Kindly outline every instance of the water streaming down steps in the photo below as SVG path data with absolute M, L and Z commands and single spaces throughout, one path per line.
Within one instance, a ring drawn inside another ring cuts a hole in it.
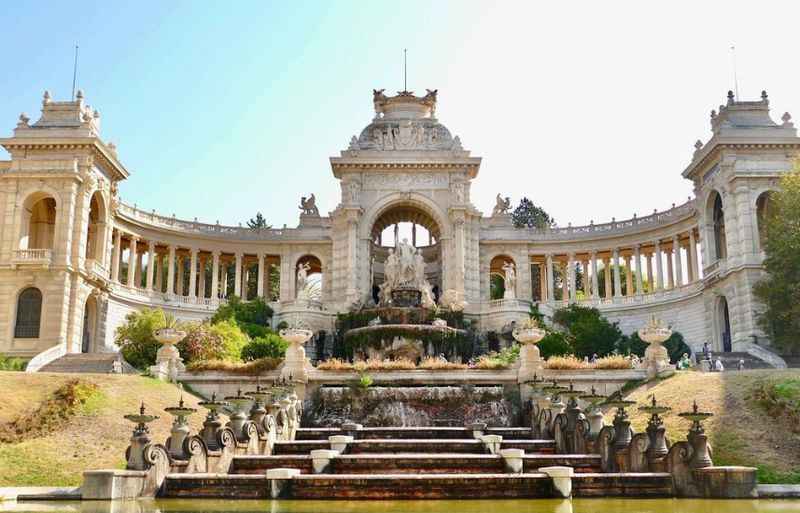
M 300 428 L 296 441 L 277 442 L 274 455 L 236 455 L 227 474 L 171 474 L 167 476 L 162 495 L 166 497 L 253 498 L 269 498 L 270 486 L 265 473 L 271 469 L 298 469 L 302 475 L 292 479 L 284 493 L 287 497 L 299 499 L 395 499 L 538 498 L 556 496 L 551 479 L 537 469 L 549 466 L 570 466 L 574 468 L 573 489 L 575 496 L 594 496 L 607 494 L 644 497 L 664 497 L 673 495 L 672 476 L 661 473 L 633 474 L 599 474 L 600 457 L 596 455 L 574 455 L 554 454 L 554 440 L 532 440 L 530 428 L 489 428 L 485 433 L 503 436 L 502 448 L 524 448 L 523 474 L 508 473 L 502 456 L 489 453 L 483 443 L 475 439 L 471 430 L 461 427 L 367 427 L 349 433 L 355 437 L 340 456 L 333 458 L 323 474 L 314 474 L 311 450 L 330 447 L 328 436 L 343 433 L 339 428 Z

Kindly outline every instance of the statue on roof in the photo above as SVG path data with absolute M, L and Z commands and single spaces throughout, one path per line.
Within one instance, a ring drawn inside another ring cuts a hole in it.
M 511 202 L 509 197 L 504 198 L 498 193 L 496 197 L 496 204 L 493 210 L 492 216 L 506 215 L 511 208 Z
M 315 216 L 318 217 L 319 215 L 319 211 L 315 203 L 315 195 L 312 193 L 309 198 L 301 197 L 301 203 L 299 207 L 303 215 Z

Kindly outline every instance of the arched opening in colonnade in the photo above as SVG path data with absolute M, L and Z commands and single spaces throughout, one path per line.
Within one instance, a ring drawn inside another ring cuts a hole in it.
M 296 297 L 299 300 L 316 301 L 322 301 L 323 275 L 323 271 L 320 259 L 313 255 L 305 255 L 298 259 L 295 267 L 296 273 Z
M 21 231 L 19 242 L 19 249 L 53 249 L 54 245 L 57 201 L 51 196 L 45 193 L 36 193 L 29 196 L 23 204 Z
M 92 259 L 102 262 L 103 252 L 106 245 L 105 236 L 106 222 L 105 224 L 106 213 L 104 201 L 100 192 L 96 191 L 92 196 L 90 200 L 89 216 L 87 226 L 87 232 L 85 258 Z
M 726 352 L 732 351 L 732 340 L 729 309 L 727 300 L 725 296 L 720 296 L 717 301 L 716 314 L 716 320 L 718 340 L 717 349 Z
M 490 261 L 489 276 L 489 283 L 490 299 L 495 300 L 502 299 L 509 295 L 514 297 L 515 290 L 508 291 L 509 294 L 506 293 L 506 284 L 507 273 L 513 273 L 512 282 L 516 281 L 515 278 L 517 273 L 515 261 L 510 256 L 504 255 L 497 255 Z
M 370 232 L 371 294 L 375 304 L 379 302 L 379 289 L 385 278 L 385 263 L 390 253 L 395 251 L 402 245 L 409 245 L 422 255 L 425 265 L 425 277 L 431 286 L 434 300 L 438 301 L 442 288 L 443 273 L 442 264 L 443 258 L 440 240 L 442 233 L 441 227 L 431 214 L 422 208 L 412 204 L 400 204 L 389 207 L 381 213 L 373 224 Z
M 725 218 L 722 197 L 719 192 L 713 191 L 708 199 L 706 211 L 706 217 L 710 220 L 709 233 L 713 242 L 709 245 L 709 250 L 714 252 L 711 256 L 711 262 L 727 258 L 727 245 L 725 229 Z
M 774 201 L 771 196 L 772 191 L 766 191 L 759 195 L 756 201 L 756 218 L 759 240 L 759 249 L 763 250 L 767 235 L 767 226 L 770 218 L 774 212 Z

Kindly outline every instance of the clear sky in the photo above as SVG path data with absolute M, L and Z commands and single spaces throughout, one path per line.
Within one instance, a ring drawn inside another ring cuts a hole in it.
M 734 86 L 730 45 L 736 44 L 740 97 L 754 100 L 764 88 L 769 92 L 775 120 L 786 110 L 800 117 L 800 65 L 796 63 L 798 2 L 589 2 L 345 1 L 309 2 L 227 1 L 86 2 L 4 2 L 0 17 L 4 69 L 0 81 L 0 133 L 9 136 L 21 111 L 37 120 L 42 92 L 48 88 L 57 100 L 70 98 L 73 44 L 80 44 L 78 85 L 102 115 L 102 138 L 117 143 L 122 160 L 133 174 L 121 187 L 124 201 L 168 215 L 236 225 L 261 211 L 275 227 L 297 224 L 299 196 L 315 192 L 321 212 L 333 210 L 341 195 L 328 163 L 372 118 L 371 89 L 402 90 L 402 49 L 408 48 L 409 89 L 421 94 L 427 88 L 439 88 L 438 118 L 484 163 L 472 191 L 473 204 L 488 214 L 499 191 L 516 203 L 523 194 L 552 214 L 561 225 L 622 219 L 685 201 L 692 185 L 679 176 L 692 155 L 694 140 L 710 138 L 709 114 Z

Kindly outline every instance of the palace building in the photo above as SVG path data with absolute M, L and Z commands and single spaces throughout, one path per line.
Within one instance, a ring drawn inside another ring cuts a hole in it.
M 698 141 L 681 176 L 694 184 L 694 197 L 666 211 L 600 224 L 516 229 L 509 214 L 509 202 L 499 194 L 492 213 L 482 213 L 470 201 L 472 183 L 482 164 L 436 116 L 437 91 L 420 97 L 406 91 L 388 97 L 382 90 L 373 92 L 375 116 L 339 155 L 330 158 L 331 171 L 342 187 L 340 202 L 329 215 L 320 215 L 313 195 L 303 198 L 297 228 L 261 229 L 187 221 L 138 209 L 120 198 L 117 186 L 130 175 L 114 145 L 102 139 L 99 113 L 89 107 L 80 91 L 74 101 L 58 102 L 45 93 L 38 121 L 21 115 L 12 136 L 0 140 L 12 159 L 0 162 L 0 353 L 48 362 L 67 353 L 115 352 L 114 333 L 129 312 L 146 307 L 164 308 L 182 319 L 206 319 L 233 294 L 247 300 L 262 296 L 275 310 L 274 324 L 299 320 L 316 330 L 333 331 L 336 314 L 381 300 L 385 278 L 401 274 L 390 256 L 402 249 L 409 273 L 426 284 L 427 301 L 457 303 L 481 332 L 498 331 L 526 315 L 534 302 L 546 316 L 571 303 L 596 307 L 627 334 L 640 327 L 653 313 L 668 323 L 697 351 L 707 341 L 715 351 L 746 351 L 769 361 L 769 339 L 757 324 L 759 306 L 751 290 L 763 274 L 762 219 L 781 174 L 789 170 L 800 149 L 800 139 L 787 113 L 777 123 L 771 119 L 766 92 L 759 101 L 739 101 L 729 94 L 726 103 L 711 113 L 711 135 L 706 142 Z

